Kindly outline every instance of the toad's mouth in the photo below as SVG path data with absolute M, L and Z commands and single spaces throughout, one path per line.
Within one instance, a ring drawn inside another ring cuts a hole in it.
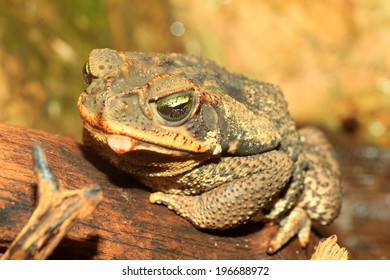
M 177 150 L 170 149 L 138 140 L 126 135 L 108 134 L 97 128 L 92 127 L 91 125 L 84 121 L 84 133 L 83 138 L 85 145 L 90 147 L 94 151 L 104 158 L 108 159 L 116 167 L 128 173 L 144 177 L 147 173 L 147 177 L 162 176 L 173 176 L 190 170 L 204 161 L 210 158 L 210 155 L 206 153 L 193 153 Z
M 134 151 L 145 151 L 152 152 L 160 154 L 164 154 L 172 156 L 190 156 L 195 154 L 191 152 L 173 149 L 142 141 L 133 137 L 128 135 L 112 133 L 108 133 L 98 128 L 96 128 L 84 120 L 83 122 L 84 128 L 90 136 L 91 136 L 100 143 L 101 143 L 109 147 L 114 153 L 121 154 L 130 153 Z

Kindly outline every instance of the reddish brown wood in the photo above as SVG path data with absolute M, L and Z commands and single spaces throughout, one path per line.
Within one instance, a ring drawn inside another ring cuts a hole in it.
M 75 224 L 51 255 L 51 259 L 309 259 L 319 239 L 313 233 L 308 249 L 301 249 L 295 237 L 284 249 L 272 256 L 266 255 L 266 244 L 277 230 L 277 226 L 250 223 L 231 230 L 221 232 L 196 230 L 192 225 L 163 206 L 153 205 L 148 202 L 149 192 L 132 177 L 116 171 L 94 155 L 85 150 L 83 146 L 68 138 L 40 131 L 0 124 L 0 253 L 4 253 L 29 219 L 35 207 L 36 189 L 37 182 L 33 172 L 33 164 L 31 154 L 32 143 L 40 141 L 54 173 L 63 187 L 70 190 L 78 189 L 97 184 L 103 188 L 103 201 L 90 217 Z
M 372 260 L 385 259 L 390 259 L 390 164 L 390 147 L 363 146 L 356 143 L 349 137 L 340 137 L 340 135 L 332 135 L 333 143 L 337 143 L 336 148 L 341 168 L 343 192 L 343 202 L 340 216 L 327 229 L 328 233 L 337 235 L 340 245 L 349 250 L 349 259 L 368 259 Z

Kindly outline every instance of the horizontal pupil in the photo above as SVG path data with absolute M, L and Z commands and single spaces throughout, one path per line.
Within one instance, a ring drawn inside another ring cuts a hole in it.
M 185 110 L 188 105 L 188 103 L 184 103 L 182 104 L 177 105 L 174 107 L 169 106 L 171 105 L 161 105 L 159 108 L 160 113 L 166 116 L 169 116 L 169 118 L 175 119 L 179 117 L 184 113 L 187 111 Z
M 161 100 L 161 103 L 157 105 L 157 109 L 160 114 L 166 119 L 170 121 L 175 121 L 180 120 L 186 117 L 189 112 L 189 110 L 191 106 L 191 96 L 185 95 L 187 96 L 177 96 L 168 98 L 165 100 Z
M 188 104 L 189 103 L 181 103 L 183 104 L 179 104 L 172 108 L 174 110 L 181 110 L 185 108 Z

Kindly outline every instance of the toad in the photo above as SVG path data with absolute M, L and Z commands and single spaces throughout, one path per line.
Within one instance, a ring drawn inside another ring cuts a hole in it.
M 341 204 L 341 190 L 339 178 L 339 167 L 332 148 L 321 132 L 311 127 L 298 130 L 288 111 L 287 104 L 280 88 L 272 84 L 253 80 L 238 74 L 231 73 L 209 60 L 192 55 L 174 54 L 149 54 L 116 51 L 109 49 L 96 49 L 91 52 L 83 72 L 87 88 L 79 96 L 78 107 L 84 125 L 83 142 L 122 171 L 132 174 L 154 191 L 150 196 L 150 202 L 164 205 L 192 223 L 196 228 L 221 230 L 238 226 L 254 219 L 273 221 L 280 225 L 278 232 L 269 242 L 268 253 L 273 254 L 297 234 L 302 247 L 308 244 L 312 220 L 324 225 L 334 220 L 339 213 Z

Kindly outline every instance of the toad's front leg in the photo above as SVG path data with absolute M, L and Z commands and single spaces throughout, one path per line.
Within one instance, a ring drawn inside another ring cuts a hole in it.
M 236 226 L 246 222 L 253 216 L 269 206 L 274 200 L 277 195 L 285 186 L 291 177 L 292 169 L 292 162 L 285 153 L 277 151 L 270 151 L 259 155 L 259 161 L 262 167 L 260 172 L 252 174 L 242 178 L 233 180 L 225 183 L 199 195 L 170 194 L 159 192 L 151 194 L 150 198 L 150 202 L 164 204 L 181 216 L 188 220 L 195 226 L 199 228 L 216 229 L 223 229 Z

